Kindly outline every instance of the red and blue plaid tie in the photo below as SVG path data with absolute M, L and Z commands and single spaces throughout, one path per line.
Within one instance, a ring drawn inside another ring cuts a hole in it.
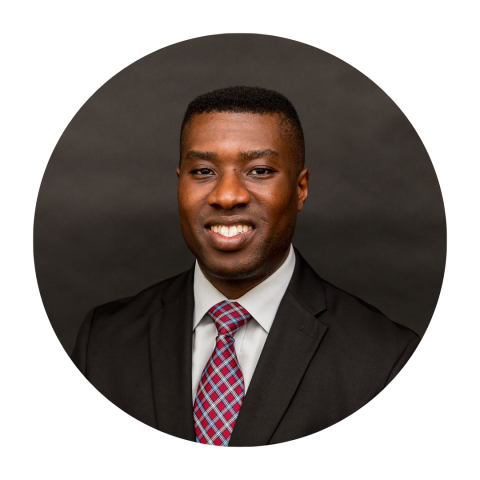
M 203 372 L 197 391 L 194 407 L 194 418 L 196 437 L 196 441 L 200 443 L 222 446 L 228 446 L 229 441 L 244 398 L 244 379 L 239 365 L 234 347 L 234 335 L 238 329 L 250 320 L 251 316 L 239 303 L 222 301 L 211 308 L 208 312 L 217 327 L 218 334 L 214 351 Z

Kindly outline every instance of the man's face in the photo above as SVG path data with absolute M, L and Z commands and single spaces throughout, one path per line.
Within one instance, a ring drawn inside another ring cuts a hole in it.
M 223 280 L 263 279 L 272 274 L 286 258 L 294 232 L 297 212 L 302 209 L 308 190 L 308 169 L 296 176 L 294 158 L 291 148 L 280 136 L 278 114 L 265 115 L 242 113 L 204 113 L 194 117 L 184 131 L 181 165 L 178 170 L 178 201 L 182 233 L 187 244 L 207 277 Z

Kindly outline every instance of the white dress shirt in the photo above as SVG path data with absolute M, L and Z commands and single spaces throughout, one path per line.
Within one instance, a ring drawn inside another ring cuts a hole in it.
M 290 252 L 281 267 L 260 284 L 238 299 L 228 299 L 221 293 L 206 279 L 197 262 L 195 266 L 194 279 L 194 299 L 192 369 L 192 397 L 194 403 L 198 386 L 204 369 L 214 350 L 216 342 L 217 330 L 213 321 L 207 313 L 212 306 L 222 301 L 235 301 L 242 305 L 252 316 L 251 320 L 236 332 L 234 346 L 243 375 L 246 393 L 278 308 L 292 277 L 295 265 L 295 254 L 292 246 L 290 246 Z

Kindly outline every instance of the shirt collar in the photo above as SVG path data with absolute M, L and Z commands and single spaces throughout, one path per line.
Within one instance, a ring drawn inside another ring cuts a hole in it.
M 196 261 L 194 276 L 194 299 L 195 303 L 194 307 L 193 326 L 193 331 L 205 315 L 212 306 L 222 301 L 235 301 L 241 304 L 264 329 L 268 333 L 274 320 L 276 313 L 290 281 L 295 267 L 295 254 L 291 244 L 287 258 L 281 266 L 268 278 L 238 299 L 228 299 L 209 282 Z

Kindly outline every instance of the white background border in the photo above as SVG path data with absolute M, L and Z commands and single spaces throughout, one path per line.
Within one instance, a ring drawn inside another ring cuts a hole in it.
M 2 299 L 8 310 L 3 310 L 0 343 L 2 393 L 1 397 L 2 478 L 96 479 L 167 478 L 207 479 L 314 478 L 330 479 L 357 478 L 478 478 L 478 411 L 479 407 L 478 374 L 479 315 L 476 305 L 478 285 L 478 212 L 479 132 L 478 15 L 473 1 L 414 1 L 258 2 L 156 2 L 88 1 L 78 2 L 42 1 L 13 2 L 2 8 L 2 86 L 1 90 L 2 152 Z M 32 248 L 32 231 L 36 197 L 46 164 L 65 127 L 87 99 L 118 71 L 153 51 L 179 41 L 215 33 L 263 33 L 294 39 L 320 48 L 353 65 L 381 87 L 405 113 L 425 143 L 439 178 L 446 206 L 449 244 L 446 277 L 437 310 L 421 345 L 401 374 L 382 394 L 348 419 L 316 435 L 278 446 L 244 449 L 222 449 L 200 446 L 162 434 L 138 422 L 115 407 L 86 382 L 67 357 L 49 325 L 36 284 Z

